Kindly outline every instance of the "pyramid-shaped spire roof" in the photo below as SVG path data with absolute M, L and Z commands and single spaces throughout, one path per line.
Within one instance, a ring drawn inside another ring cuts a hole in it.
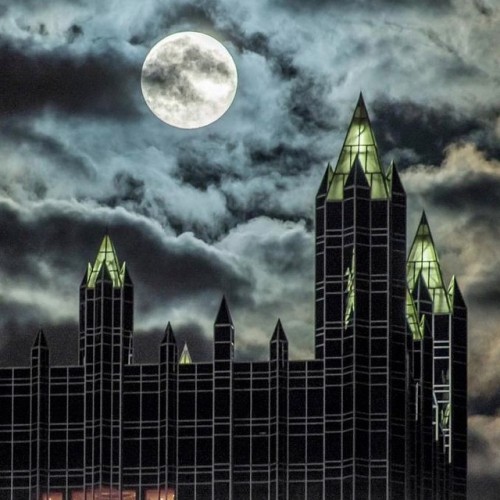
M 378 154 L 378 149 L 362 94 L 360 94 L 357 104 L 352 117 L 334 173 L 334 177 L 329 190 L 328 199 L 333 200 L 341 200 L 343 197 L 343 192 L 346 180 L 356 160 L 359 159 L 360 164 L 370 186 L 371 198 L 376 199 L 388 199 L 388 191 L 384 172 L 381 166 Z
M 188 349 L 187 343 L 185 343 L 179 359 L 179 364 L 190 364 L 192 363 L 192 359 Z
M 271 338 L 271 342 L 276 340 L 287 341 L 287 338 L 285 333 L 280 319 L 278 319 L 275 329 Z
M 225 296 L 223 296 L 217 316 L 216 315 L 215 325 L 233 325 L 232 317 L 231 316 L 227 303 Z
M 168 322 L 161 344 L 174 344 L 176 343 L 172 327 L 170 322 Z
M 457 306 L 461 307 L 465 307 L 465 302 L 457 281 L 455 276 L 452 276 L 450 283 L 448 287 L 448 293 L 451 307 L 455 307 Z
M 433 309 L 435 313 L 449 313 L 450 309 L 447 290 L 444 284 L 440 265 L 434 243 L 425 213 L 424 211 L 409 253 L 407 264 L 407 280 L 410 291 L 414 290 L 420 274 L 432 298 L 433 304 Z
M 389 191 L 394 192 L 405 193 L 404 188 L 401 182 L 399 174 L 394 161 L 391 162 L 387 171 L 387 184 Z
M 103 239 L 98 252 L 94 265 L 88 264 L 87 281 L 87 286 L 94 289 L 99 275 L 104 265 L 111 278 L 114 287 L 119 288 L 123 286 L 125 275 L 125 262 L 120 266 L 114 246 L 109 235 L 107 233 Z
M 33 348 L 39 348 L 37 347 L 46 348 L 48 347 L 44 333 L 42 329 L 40 329 L 37 334 L 33 343 Z
M 324 174 L 317 193 L 317 197 L 324 195 L 328 193 L 329 188 L 333 175 L 333 170 L 330 163 L 328 163 Z

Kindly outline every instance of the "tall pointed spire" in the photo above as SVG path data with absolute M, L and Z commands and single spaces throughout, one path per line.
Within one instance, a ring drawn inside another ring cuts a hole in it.
M 192 363 L 192 359 L 188 349 L 187 343 L 185 343 L 179 359 L 179 364 L 190 364 Z
M 94 288 L 101 270 L 104 265 L 111 278 L 114 287 L 119 288 L 123 286 L 125 274 L 125 262 L 120 266 L 117 255 L 112 242 L 110 236 L 106 233 L 103 239 L 98 252 L 94 265 L 88 264 L 87 281 L 87 286 L 90 288 Z
M 223 295 L 219 310 L 215 320 L 215 326 L 228 325 L 233 325 L 232 317 L 231 316 L 227 303 L 225 296 Z
M 433 311 L 436 313 L 449 313 L 450 309 L 448 297 L 448 293 L 443 280 L 441 269 L 434 243 L 425 213 L 423 212 L 415 237 L 410 250 L 407 262 L 407 275 L 408 287 L 412 293 L 416 285 L 418 276 L 421 275 L 422 279 L 429 291 L 433 302 Z
M 388 191 L 385 176 L 379 160 L 377 146 L 364 101 L 362 94 L 360 94 L 355 110 L 352 117 L 334 173 L 333 180 L 330 185 L 328 196 L 328 200 L 339 200 L 343 199 L 343 191 L 346 180 L 357 158 L 360 164 L 366 176 L 371 192 L 371 198 L 376 199 L 388 199 Z

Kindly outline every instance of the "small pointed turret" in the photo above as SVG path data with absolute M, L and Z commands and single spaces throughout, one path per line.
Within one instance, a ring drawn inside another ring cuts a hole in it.
M 455 276 L 452 276 L 450 283 L 448 287 L 448 293 L 451 307 L 466 307 L 464 299 Z
M 423 212 L 420 223 L 418 227 L 416 235 L 410 250 L 407 262 L 407 280 L 410 291 L 413 291 L 417 283 L 417 277 L 420 274 L 431 296 L 433 304 L 433 311 L 436 313 L 449 313 L 450 309 L 448 297 L 448 292 L 444 284 L 440 265 L 435 247 L 425 213 Z
M 387 181 L 388 189 L 393 193 L 395 192 L 404 194 L 405 192 L 404 188 L 401 182 L 399 174 L 394 161 L 391 162 L 387 171 Z
M 278 319 L 277 323 L 272 336 L 271 338 L 271 342 L 274 341 L 288 341 L 285 333 L 280 319 Z
M 168 322 L 163 338 L 161 342 L 162 345 L 167 344 L 176 344 L 176 342 L 172 328 L 170 322 Z
M 358 157 L 355 159 L 354 164 L 349 173 L 345 182 L 344 189 L 355 186 L 358 187 L 362 187 L 369 188 L 369 184 L 367 178 Z
M 319 197 L 328 193 L 329 188 L 331 181 L 333 177 L 333 170 L 330 163 L 328 163 L 323 177 L 321 182 L 317 193 L 317 197 Z
M 335 169 L 333 179 L 330 185 L 328 196 L 329 200 L 343 200 L 343 189 L 349 174 L 354 164 L 356 159 L 359 159 L 360 165 L 366 176 L 370 189 L 372 199 L 388 199 L 388 192 L 385 175 L 380 163 L 377 146 L 362 94 L 360 94 L 351 122 L 349 126 L 339 158 Z
M 40 329 L 37 334 L 33 343 L 33 348 L 46 348 L 48 347 L 44 333 L 42 329 Z
M 218 313 L 215 320 L 215 326 L 230 325 L 232 326 L 233 324 L 232 318 L 229 310 L 225 296 L 223 296 Z
M 98 252 L 94 265 L 88 264 L 87 279 L 87 288 L 94 288 L 96 284 L 99 275 L 104 265 L 104 266 L 112 281 L 114 288 L 120 288 L 123 286 L 125 275 L 125 262 L 120 266 L 117 255 L 110 237 L 107 233 L 103 239 Z
M 48 347 L 44 333 L 41 328 L 37 333 L 37 334 L 32 345 L 31 352 L 31 360 L 32 366 L 48 366 L 49 362 L 49 351 Z
M 233 322 L 225 296 L 223 296 L 214 324 L 214 362 L 221 362 L 232 361 L 234 356 L 234 329 Z
M 284 366 L 284 364 L 288 359 L 288 340 L 284 330 L 280 319 L 278 319 L 277 323 L 270 341 L 270 357 L 271 361 L 278 360 L 280 366 Z
M 163 365 L 163 363 L 175 364 L 177 361 L 177 346 L 175 338 L 170 322 L 168 322 L 164 335 L 160 344 L 160 361 Z
M 179 359 L 179 364 L 183 365 L 186 364 L 190 364 L 192 363 L 192 359 L 188 349 L 187 343 L 185 343 Z

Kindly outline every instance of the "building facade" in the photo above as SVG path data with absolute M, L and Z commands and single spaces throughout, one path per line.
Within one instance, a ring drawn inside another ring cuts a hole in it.
M 279 319 L 271 337 L 269 361 L 241 362 L 234 361 L 234 327 L 227 301 L 223 298 L 214 325 L 212 362 L 193 362 L 186 347 L 179 349 L 170 323 L 166 329 L 157 364 L 133 364 L 133 286 L 125 263 L 120 263 L 110 238 L 105 235 L 94 264 L 89 265 L 80 288 L 79 362 L 77 366 L 50 366 L 48 345 L 41 330 L 33 342 L 30 367 L 0 368 L 0 499 L 86 500 L 90 499 L 167 500 L 308 500 L 466 499 L 467 376 L 467 329 L 466 308 L 455 278 L 445 285 L 426 216 L 422 218 L 406 259 L 406 196 L 394 164 L 383 169 L 365 104 L 360 96 L 335 169 L 328 165 L 316 198 L 315 359 L 289 361 L 287 336 Z

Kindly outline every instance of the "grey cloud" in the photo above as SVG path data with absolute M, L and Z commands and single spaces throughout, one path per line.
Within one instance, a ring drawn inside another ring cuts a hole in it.
M 473 0 L 473 3 L 476 8 L 480 13 L 486 17 L 492 16 L 493 12 L 493 8 L 486 1 L 482 0 Z
M 79 37 L 83 36 L 84 32 L 83 28 L 77 24 L 73 24 L 67 29 L 66 33 L 66 37 L 68 41 L 68 43 L 72 43 L 76 41 Z
M 22 120 L 6 119 L 0 126 L 0 137 L 2 137 L 2 146 L 8 144 L 15 149 L 28 148 L 34 156 L 42 157 L 52 164 L 65 171 L 71 176 L 79 178 L 85 178 L 90 181 L 95 179 L 96 175 L 95 167 L 87 158 L 75 151 L 74 147 L 70 147 L 54 137 L 32 129 L 29 124 Z M 42 191 L 47 191 L 45 186 Z
M 93 262 L 101 239 L 107 227 L 112 235 L 120 259 L 128 262 L 132 280 L 137 283 L 136 301 L 139 315 L 146 315 L 157 307 L 166 307 L 187 298 L 193 299 L 209 294 L 220 296 L 225 292 L 229 294 L 235 304 L 246 302 L 252 277 L 243 275 L 243 270 L 238 270 L 223 256 L 189 235 L 169 240 L 135 217 L 130 217 L 122 210 L 115 212 L 108 211 L 106 217 L 102 212 L 82 211 L 77 205 L 71 209 L 54 206 L 38 206 L 36 213 L 22 215 L 2 204 L 0 220 L 0 247 L 3 272 L 29 286 L 32 281 L 39 287 L 45 281 L 53 279 L 43 271 L 45 266 L 63 279 L 66 289 L 74 286 L 76 299 L 76 289 L 89 261 Z M 57 293 L 59 278 L 54 280 L 52 292 Z
M 416 6 L 413 0 L 326 0 L 313 0 L 305 2 L 298 0 L 279 0 L 278 4 L 284 7 L 307 11 L 328 8 L 332 6 L 349 9 L 369 8 L 375 5 L 386 6 L 392 8 L 412 8 Z M 451 8 L 453 4 L 451 0 L 441 0 L 437 1 L 431 0 L 421 0 L 418 5 L 417 9 L 430 9 L 437 12 L 446 11 Z

